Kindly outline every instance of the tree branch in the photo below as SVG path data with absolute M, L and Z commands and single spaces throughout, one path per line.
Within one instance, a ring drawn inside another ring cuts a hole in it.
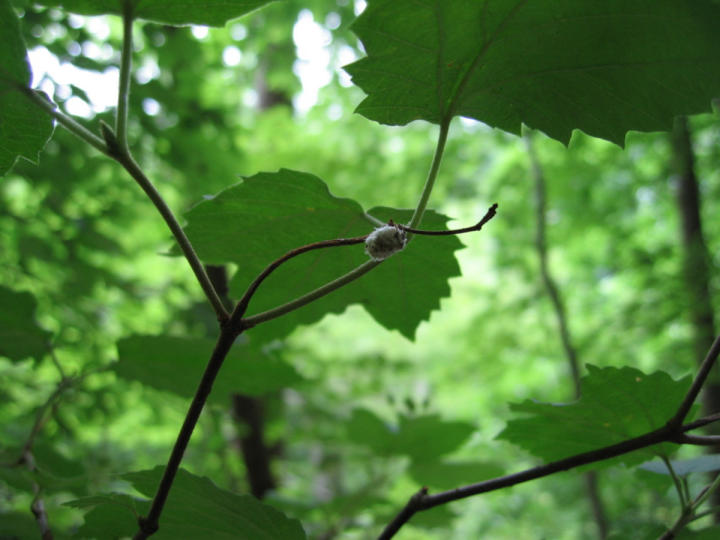
M 411 497 L 406 505 L 386 527 L 379 536 L 379 540 L 391 539 L 395 534 L 415 513 L 454 501 L 512 486 L 592 463 L 609 459 L 663 442 L 682 444 L 682 439 L 687 432 L 720 420 L 720 413 L 712 415 L 684 425 L 677 422 L 678 417 L 684 419 L 705 380 L 710 369 L 720 353 L 720 335 L 711 348 L 685 397 L 678 408 L 678 412 L 664 426 L 636 437 L 611 445 L 531 468 L 520 472 L 465 486 L 431 495 L 427 494 L 427 488 L 422 489 Z
M 159 527 L 159 518 L 162 512 L 175 477 L 192 434 L 212 388 L 214 382 L 226 356 L 240 331 L 236 330 L 225 324 L 222 329 L 214 349 L 189 408 L 165 469 L 147 516 L 138 518 L 139 529 L 133 540 L 144 540 L 156 532 Z

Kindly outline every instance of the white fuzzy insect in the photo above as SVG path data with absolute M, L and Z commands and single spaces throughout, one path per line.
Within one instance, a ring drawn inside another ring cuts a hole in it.
M 404 248 L 407 242 L 407 237 L 405 231 L 394 225 L 385 225 L 376 229 L 365 239 L 366 252 L 373 260 L 380 261 L 385 259 Z

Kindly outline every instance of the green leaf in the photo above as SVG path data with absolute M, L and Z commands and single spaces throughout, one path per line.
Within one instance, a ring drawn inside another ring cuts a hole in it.
M 239 17 L 269 3 L 274 0 L 195 0 L 191 2 L 179 2 L 175 0 L 142 0 L 133 2 L 137 5 L 134 12 L 135 17 L 161 23 L 173 25 L 184 25 L 193 24 L 215 26 L 223 26 L 228 20 Z M 39 4 L 61 7 L 71 12 L 87 15 L 114 14 L 122 14 L 122 0 L 39 0 Z
M 0 356 L 4 356 L 13 360 L 22 360 L 30 356 L 39 361 L 48 350 L 51 334 L 39 326 L 35 319 L 36 302 L 34 297 L 29 292 L 17 292 L 0 285 L 0 305 L 4 308 L 0 310 Z
M 110 494 L 90 496 L 66 502 L 64 505 L 80 509 L 91 509 L 84 517 L 84 524 L 78 531 L 78 535 L 82 538 L 115 538 L 132 537 L 138 528 L 137 521 L 138 517 L 145 514 L 150 506 L 150 501 L 137 499 L 126 494 L 112 493 Z
M 219 488 L 207 478 L 196 476 L 180 468 L 168 497 L 167 505 L 161 519 L 157 538 L 209 539 L 258 540 L 290 540 L 307 538 L 299 521 L 287 517 L 279 511 L 249 495 L 238 495 Z M 124 474 L 123 479 L 127 480 L 141 493 L 149 497 L 154 496 L 163 471 L 163 467 L 157 467 L 151 470 Z
M 167 336 L 133 336 L 120 340 L 117 345 L 119 360 L 112 368 L 118 375 L 128 380 L 135 380 L 158 390 L 167 391 L 189 398 L 193 396 L 214 346 L 213 341 L 199 338 L 186 338 Z M 208 401 L 226 407 L 232 394 L 237 393 L 257 396 L 297 383 L 301 378 L 294 368 L 282 360 L 265 354 L 249 346 L 244 345 L 238 340 L 229 353 L 216 380 Z
M 346 427 L 349 439 L 354 442 L 368 447 L 376 454 L 385 456 L 404 455 L 410 456 L 415 462 L 423 463 L 434 460 L 459 448 L 469 437 L 475 429 L 473 425 L 458 421 L 447 421 L 434 414 L 413 417 L 401 416 L 398 426 L 388 426 L 373 413 L 365 409 L 355 409 Z
M 21 35 L 18 20 L 8 0 L 0 0 L 0 176 L 8 172 L 20 155 L 31 161 L 37 161 L 38 154 L 52 134 L 53 122 L 51 117 L 29 101 L 16 87 L 27 87 L 32 79 L 26 51 Z
M 706 473 L 720 470 L 720 455 L 716 454 L 709 454 L 687 459 L 671 460 L 671 464 L 674 471 L 678 476 L 686 476 L 692 473 Z M 665 475 L 670 475 L 668 468 L 662 460 L 655 460 L 640 464 L 637 468 L 658 474 Z
M 674 414 L 690 384 L 689 376 L 675 382 L 667 373 L 660 371 L 647 375 L 636 369 L 628 367 L 618 368 L 611 367 L 601 368 L 587 364 L 588 374 L 581 379 L 582 397 L 577 402 L 569 404 L 553 404 L 528 401 L 511 405 L 511 410 L 527 416 L 509 421 L 507 426 L 498 437 L 518 445 L 543 460 L 550 461 L 589 451 L 641 435 L 664 425 Z M 630 465 L 647 460 L 649 454 L 655 456 L 658 450 L 658 445 L 620 456 L 619 460 Z M 675 448 L 669 445 L 665 453 L 671 453 Z
M 555 1 L 550 3 L 514 0 L 398 2 L 394 0 L 369 0 L 367 8 L 352 26 L 367 51 L 367 57 L 346 67 L 353 79 L 368 95 L 356 111 L 383 124 L 403 125 L 420 118 L 436 124 L 457 115 L 473 118 L 518 135 L 523 123 L 567 144 L 574 128 L 623 145 L 627 130 L 653 131 L 671 129 L 673 116 L 709 111 L 711 99 L 720 95 L 720 70 L 716 69 L 720 51 L 720 37 L 716 22 L 720 17 L 720 5 L 709 0 L 680 1 L 674 0 L 610 0 L 602 2 Z
M 309 174 L 283 169 L 278 172 L 257 174 L 201 203 L 188 212 L 186 231 L 202 260 L 210 264 L 236 263 L 238 269 L 231 281 L 231 294 L 238 298 L 267 265 L 290 250 L 317 241 L 358 236 L 372 232 L 374 225 L 355 201 L 334 197 L 320 179 Z M 390 258 L 361 278 L 302 308 L 253 330 L 253 335 L 279 336 L 287 334 L 298 325 L 314 323 L 328 313 L 342 313 L 350 304 L 359 303 L 381 324 L 412 339 L 420 322 L 428 318 L 431 311 L 438 308 L 440 298 L 449 295 L 448 278 L 460 274 L 453 252 L 463 246 L 456 237 L 415 237 L 404 251 Z M 280 266 L 260 287 L 250 303 L 248 314 L 255 314 L 279 306 L 341 276 L 369 259 L 362 244 L 313 251 L 299 256 Z M 384 222 L 391 218 L 398 222 L 409 221 L 411 211 L 375 208 L 368 212 Z M 443 229 L 447 218 L 429 211 L 423 224 L 428 228 Z
M 462 485 L 484 481 L 504 474 L 504 469 L 495 463 L 475 462 L 477 461 L 463 462 L 425 461 L 423 462 L 413 462 L 408 471 L 413 480 L 420 485 L 439 490 L 449 490 Z

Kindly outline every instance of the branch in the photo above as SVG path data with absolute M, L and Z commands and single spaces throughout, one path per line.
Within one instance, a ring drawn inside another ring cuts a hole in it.
M 693 404 L 699 394 L 702 387 L 706 381 L 720 353 L 720 336 L 717 336 L 699 369 L 698 373 L 677 412 L 669 423 L 675 425 L 679 425 L 683 423 Z
M 194 429 L 210 393 L 214 382 L 226 356 L 240 331 L 235 330 L 228 325 L 224 324 L 202 378 L 191 403 L 153 500 L 147 517 L 138 518 L 139 529 L 133 540 L 144 540 L 156 532 L 159 527 L 159 519 L 165 504 L 171 487 Z
M 681 444 L 685 433 L 720 420 L 720 413 L 712 415 L 684 425 L 677 422 L 678 418 L 684 419 L 698 394 L 712 366 L 720 353 L 720 335 L 712 346 L 691 386 L 673 418 L 660 428 L 621 442 L 508 475 L 442 492 L 429 496 L 425 487 L 410 498 L 406 505 L 381 533 L 379 540 L 389 540 L 416 513 L 443 504 L 480 494 L 505 488 L 592 463 L 605 460 L 663 442 L 671 442 Z

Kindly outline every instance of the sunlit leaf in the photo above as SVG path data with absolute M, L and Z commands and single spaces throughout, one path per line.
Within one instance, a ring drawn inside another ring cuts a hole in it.
M 20 33 L 19 22 L 8 0 L 0 0 L 0 175 L 4 175 L 13 165 L 19 155 L 31 161 L 37 161 L 38 154 L 52 134 L 53 124 L 51 117 L 32 103 L 14 87 L 18 85 L 25 87 L 31 83 L 30 68 L 24 43 Z
M 25 292 L 17 292 L 5 287 L 0 286 L 0 339 L 0 356 L 4 356 L 14 360 L 20 360 L 30 357 L 39 360 L 49 349 L 50 333 L 40 327 L 35 319 L 36 301 L 32 294 Z
M 546 461 L 551 461 L 614 444 L 662 427 L 674 414 L 690 384 L 689 376 L 676 382 L 667 373 L 660 371 L 647 375 L 637 369 L 629 367 L 617 368 L 612 367 L 600 368 L 588 364 L 588 374 L 582 378 L 582 398 L 575 403 L 563 404 L 540 403 L 531 401 L 511 405 L 511 410 L 524 416 L 511 420 L 498 438 L 512 442 Z M 618 457 L 624 463 L 636 463 L 647 460 L 649 455 L 654 455 L 658 448 L 655 446 Z M 669 445 L 665 451 L 669 453 L 675 449 Z
M 143 0 L 134 2 L 137 6 L 133 14 L 138 18 L 173 25 L 184 25 L 193 24 L 215 26 L 222 26 L 229 20 L 238 17 L 269 3 L 274 0 L 195 0 L 191 2 L 179 2 L 175 0 Z M 87 15 L 112 14 L 122 14 L 122 0 L 39 0 L 39 4 L 62 7 L 71 12 Z
M 322 240 L 360 236 L 372 232 L 374 225 L 355 201 L 334 197 L 323 182 L 313 175 L 284 169 L 276 173 L 259 173 L 199 204 L 188 213 L 186 231 L 203 261 L 212 264 L 236 263 L 238 268 L 231 282 L 231 293 L 238 298 L 258 274 L 274 260 L 294 248 Z M 252 330 L 254 334 L 266 332 L 274 336 L 287 334 L 298 325 L 315 322 L 328 313 L 340 313 L 350 304 L 359 303 L 382 325 L 412 338 L 420 322 L 428 318 L 431 310 L 439 308 L 439 299 L 449 294 L 448 278 L 460 274 L 453 252 L 462 246 L 456 237 L 415 237 L 404 251 L 390 258 L 361 278 L 288 315 Z M 248 314 L 255 314 L 283 304 L 341 276 L 369 259 L 362 244 L 313 251 L 297 257 L 282 265 L 265 281 L 251 301 Z M 409 220 L 411 211 L 376 208 L 368 212 L 383 221 L 393 218 L 397 223 Z M 443 229 L 447 218 L 429 211 L 422 225 L 430 229 Z
M 121 340 L 117 343 L 119 360 L 112 368 L 118 375 L 128 380 L 136 380 L 155 389 L 171 392 L 183 397 L 192 397 L 215 345 L 208 339 L 165 336 L 133 336 Z M 227 407 L 231 393 L 237 393 L 258 396 L 296 383 L 302 378 L 291 366 L 281 359 L 264 354 L 256 349 L 237 343 L 230 351 L 213 386 L 209 401 Z
M 367 8 L 352 27 L 367 50 L 367 57 L 345 68 L 368 96 L 357 109 L 362 115 L 386 124 L 404 124 L 420 118 L 437 124 L 456 115 L 474 118 L 518 135 L 523 123 L 567 144 L 573 128 L 623 145 L 627 130 L 653 131 L 670 129 L 674 116 L 709 111 L 711 99 L 720 95 L 720 70 L 716 69 L 720 51 L 720 33 L 716 30 L 720 14 L 720 5 L 709 0 L 680 1 L 674 0 L 614 0 L 599 2 L 519 0 L 397 2 L 393 0 L 369 0 Z

